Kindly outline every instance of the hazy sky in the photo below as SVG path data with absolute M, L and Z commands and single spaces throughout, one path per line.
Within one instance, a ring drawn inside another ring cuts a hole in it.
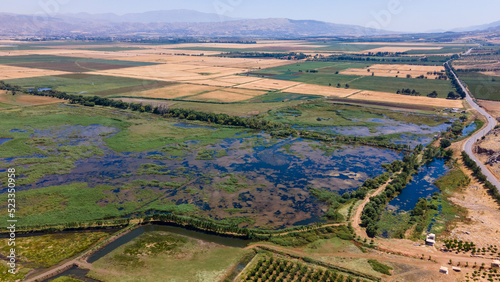
M 500 20 L 500 1 L 496 0 L 354 0 L 235 0 L 69 0 L 19 0 L 17 1 L 2 1 L 1 12 L 19 13 L 23 14 L 46 13 L 56 17 L 58 13 L 75 13 L 79 12 L 100 13 L 106 13 L 110 12 L 119 14 L 157 10 L 182 9 L 191 9 L 204 12 L 217 13 L 232 17 L 243 18 L 270 18 L 274 17 L 296 19 L 311 19 L 344 24 L 353 24 L 372 27 L 377 27 L 389 30 L 415 32 L 443 29 L 447 30 L 455 28 L 489 23 Z

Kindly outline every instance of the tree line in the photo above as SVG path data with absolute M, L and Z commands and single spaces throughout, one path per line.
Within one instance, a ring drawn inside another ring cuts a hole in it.
M 465 92 L 460 85 L 458 81 L 455 77 L 455 75 L 453 75 L 454 69 L 450 64 L 451 63 L 445 63 L 445 68 L 447 76 L 448 76 L 451 81 L 452 85 L 455 89 L 459 96 L 463 99 L 466 97 L 466 93 Z
M 479 167 L 475 161 L 471 159 L 469 155 L 464 151 L 462 151 L 462 158 L 466 166 L 473 171 L 474 175 L 479 181 L 483 182 L 485 187 L 489 192 L 496 200 L 500 202 L 500 194 L 496 186 L 492 184 L 482 172 L 481 168 Z

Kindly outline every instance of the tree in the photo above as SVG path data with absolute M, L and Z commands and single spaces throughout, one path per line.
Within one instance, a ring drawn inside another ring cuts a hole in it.
M 433 92 L 427 95 L 427 97 L 436 98 L 438 97 L 438 93 L 435 91 L 433 91 Z
M 456 100 L 456 99 L 460 98 L 460 95 L 456 94 L 456 93 L 452 91 L 448 93 L 447 99 L 452 99 Z
M 376 235 L 378 230 L 378 226 L 374 222 L 370 222 L 367 227 L 366 230 L 367 234 L 370 238 L 374 238 Z
M 441 139 L 440 143 L 440 147 L 444 149 L 445 149 L 451 146 L 451 141 L 447 139 Z

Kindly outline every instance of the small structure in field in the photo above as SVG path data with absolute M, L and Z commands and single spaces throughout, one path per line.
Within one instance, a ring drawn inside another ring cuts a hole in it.
M 457 272 L 461 272 L 461 268 L 459 267 L 452 267 L 453 271 Z
M 436 235 L 432 233 L 431 233 L 427 235 L 426 242 L 427 245 L 434 246 L 436 242 L 435 241 L 435 237 Z
M 493 260 L 491 264 L 491 267 L 500 268 L 500 260 Z
M 441 267 L 439 271 L 441 273 L 448 275 L 449 274 L 448 269 L 447 267 Z

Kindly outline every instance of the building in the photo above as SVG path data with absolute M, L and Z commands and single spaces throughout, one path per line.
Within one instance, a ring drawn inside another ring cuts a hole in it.
M 435 237 L 436 235 L 432 233 L 431 233 L 427 235 L 426 242 L 427 245 L 434 246 L 436 242 L 435 241 Z
M 500 260 L 493 260 L 491 264 L 491 268 L 492 267 L 500 268 Z
M 448 272 L 448 268 L 446 267 L 441 267 L 439 271 L 441 273 L 448 275 L 449 273 Z

